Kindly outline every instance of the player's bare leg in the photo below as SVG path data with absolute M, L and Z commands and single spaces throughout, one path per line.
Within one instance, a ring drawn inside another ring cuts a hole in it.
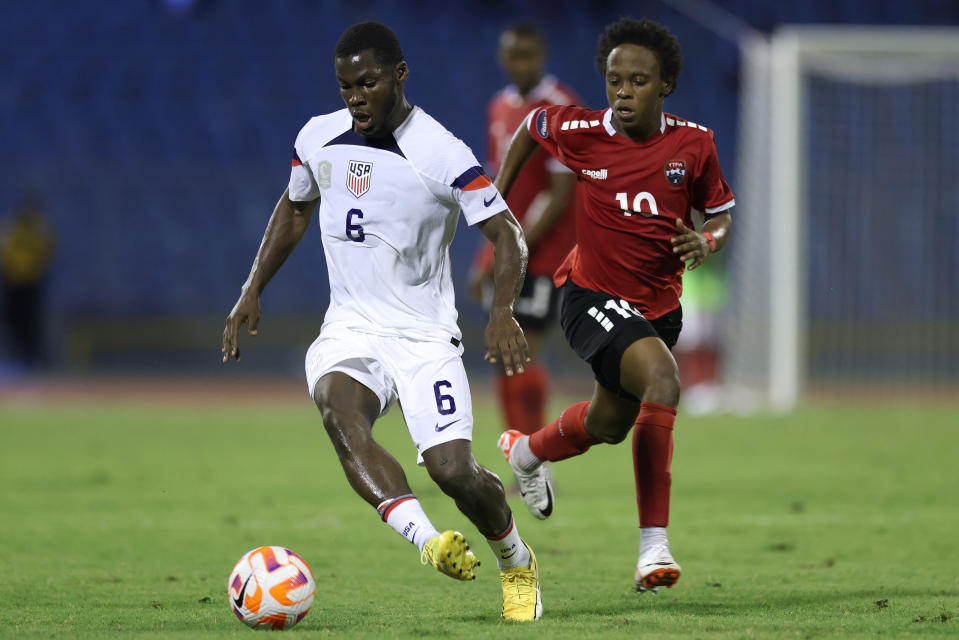
M 525 436 L 514 430 L 503 434 L 498 442 L 520 486 L 522 498 L 531 514 L 540 519 L 546 519 L 552 514 L 554 494 L 550 475 L 544 471 L 545 461 L 559 461 L 585 453 L 592 445 L 601 442 L 614 444 L 622 441 L 628 433 L 639 410 L 639 403 L 626 400 L 596 383 L 591 401 L 577 403 L 563 411 L 557 419 L 530 436 Z
M 641 401 L 624 398 L 598 384 L 594 385 L 592 401 L 577 403 L 562 413 L 559 419 L 541 429 L 528 439 L 530 458 L 524 439 L 516 439 L 516 454 L 523 459 L 517 462 L 525 471 L 532 471 L 544 461 L 557 461 L 585 453 L 593 444 L 602 443 L 616 444 L 623 441 L 629 433 L 645 402 L 674 408 L 679 401 L 679 381 L 675 361 L 663 342 L 657 338 L 643 338 L 630 345 L 622 357 L 620 368 L 620 386 Z
M 639 411 L 639 403 L 626 400 L 596 383 L 591 401 L 579 402 L 564 410 L 557 419 L 530 436 L 525 436 L 516 431 L 505 432 L 498 442 L 520 486 L 523 500 L 532 515 L 540 519 L 547 519 L 553 512 L 553 492 L 550 477 L 543 471 L 543 462 L 548 461 L 559 461 L 585 453 L 592 445 L 602 442 L 613 444 L 620 442 L 626 437 Z
M 492 472 L 476 463 L 469 440 L 455 440 L 429 448 L 422 452 L 424 463 L 431 477 L 486 538 L 497 559 L 503 591 L 503 618 L 520 621 L 536 620 L 542 615 L 542 608 L 536 559 L 529 548 L 521 539 L 506 501 L 504 488 L 499 478 Z
M 547 480 L 537 471 L 544 460 L 561 460 L 581 454 L 598 442 L 613 444 L 623 441 L 635 424 L 641 436 L 634 444 L 637 448 L 634 457 L 641 524 L 641 551 L 635 577 L 640 590 L 674 585 L 682 571 L 670 554 L 665 528 L 668 520 L 672 426 L 680 391 L 677 367 L 668 349 L 659 338 L 643 338 L 630 345 L 623 354 L 620 364 L 620 387 L 642 401 L 626 399 L 596 383 L 592 401 L 578 403 L 564 411 L 557 420 L 528 438 L 516 432 L 504 434 L 499 443 L 522 487 L 526 483 L 524 499 L 532 514 L 544 519 L 552 510 L 552 495 Z M 545 513 L 536 499 L 539 494 L 549 495 L 549 510 Z
M 622 388 L 644 401 L 672 407 L 677 407 L 680 397 L 680 385 L 678 369 L 675 360 L 666 345 L 658 338 L 650 337 L 638 340 L 630 345 L 623 354 L 620 366 L 620 383 Z
M 627 349 L 622 359 L 620 382 L 621 386 L 642 399 L 634 430 L 632 446 L 641 535 L 639 555 L 634 577 L 637 590 L 654 592 L 661 586 L 672 587 L 680 578 L 681 568 L 671 555 L 666 530 L 668 524 L 671 481 L 670 467 L 673 449 L 672 431 L 680 394 L 678 370 L 672 357 L 665 344 L 654 338 L 647 338 L 636 342 Z
M 475 462 L 469 440 L 454 440 L 430 448 L 422 452 L 425 466 L 434 482 L 449 496 L 453 499 L 462 513 L 467 516 L 483 535 L 490 537 L 502 532 L 509 525 L 511 513 L 505 499 L 505 493 L 500 478 Z
M 629 433 L 635 419 L 639 412 L 640 402 L 621 397 L 597 383 L 594 387 L 593 393 L 585 419 L 585 431 L 597 442 L 609 444 L 617 444 L 623 441 Z
M 376 508 L 382 520 L 419 549 L 422 560 L 446 575 L 461 580 L 473 580 L 473 568 L 478 562 L 461 533 L 450 531 L 441 533 L 432 525 L 409 486 L 405 473 L 397 460 L 372 439 L 372 425 L 382 410 L 379 399 L 370 389 L 343 373 L 333 372 L 320 378 L 314 389 L 314 400 L 321 413 L 324 425 L 351 486 L 367 502 Z
M 397 460 L 377 443 L 372 436 L 372 425 L 381 412 L 380 400 L 371 390 L 342 372 L 332 372 L 317 380 L 313 395 L 314 401 L 320 411 L 325 428 L 350 484 L 357 494 L 372 506 L 376 507 L 385 500 L 412 493 L 403 469 Z

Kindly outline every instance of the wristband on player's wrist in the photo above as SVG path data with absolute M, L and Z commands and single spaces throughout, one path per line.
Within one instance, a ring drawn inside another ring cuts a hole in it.
M 710 253 L 717 251 L 717 246 L 715 238 L 713 234 L 709 232 L 704 232 L 706 233 L 700 234 L 707 240 L 709 247 Z

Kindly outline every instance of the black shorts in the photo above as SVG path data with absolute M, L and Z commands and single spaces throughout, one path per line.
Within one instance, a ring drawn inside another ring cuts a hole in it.
M 546 329 L 553 325 L 558 313 L 560 294 L 560 290 L 555 287 L 551 276 L 527 276 L 519 296 L 514 305 L 514 317 L 523 329 L 542 330 Z M 483 296 L 483 307 L 489 311 L 492 302 L 493 286 L 484 287 Z
M 623 397 L 636 399 L 620 387 L 620 362 L 626 349 L 637 340 L 648 337 L 659 337 L 670 350 L 676 343 L 682 328 L 682 310 L 681 306 L 652 321 L 648 320 L 628 302 L 613 295 L 580 287 L 568 280 L 563 289 L 563 300 L 561 314 L 561 323 L 568 342 L 575 352 L 590 365 L 599 384 Z

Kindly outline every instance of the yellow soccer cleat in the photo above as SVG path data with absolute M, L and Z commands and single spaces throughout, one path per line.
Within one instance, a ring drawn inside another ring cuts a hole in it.
M 425 545 L 421 554 L 421 562 L 435 567 L 438 571 L 458 580 L 467 581 L 476 579 L 472 569 L 480 565 L 478 558 L 473 553 L 463 535 L 457 531 L 448 530 L 443 533 L 430 539 Z
M 502 617 L 507 620 L 524 621 L 534 621 L 540 618 L 543 610 L 539 585 L 537 560 L 531 548 L 527 546 L 531 557 L 529 565 L 525 567 L 516 567 L 500 571 L 503 595 L 503 606 Z

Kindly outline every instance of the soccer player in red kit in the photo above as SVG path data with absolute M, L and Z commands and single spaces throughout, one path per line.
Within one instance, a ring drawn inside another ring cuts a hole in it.
M 514 306 L 514 315 L 524 331 L 532 359 L 537 360 L 548 328 L 553 325 L 558 314 L 559 291 L 553 286 L 552 275 L 575 244 L 574 212 L 576 176 L 560 162 L 544 152 L 534 155 L 510 192 L 507 204 L 523 227 L 529 249 L 527 276 L 521 293 Z M 533 108 L 544 106 L 580 103 L 578 97 L 554 76 L 545 73 L 547 50 L 543 35 L 533 25 L 518 23 L 505 30 L 499 39 L 498 60 L 511 82 L 491 99 L 487 111 L 487 157 L 491 176 L 498 172 L 513 134 Z M 529 364 L 524 371 L 507 375 L 499 368 L 495 375 L 496 393 L 508 427 L 526 434 L 532 433 L 543 425 L 550 380 L 545 368 L 537 364 Z M 493 252 L 492 244 L 484 240 L 470 275 L 470 291 L 472 298 L 489 310 L 492 299 Z
M 619 443 L 633 430 L 633 457 L 641 533 L 635 580 L 639 591 L 674 585 L 682 571 L 671 555 L 667 535 L 671 479 L 672 433 L 680 391 L 677 367 L 670 351 L 682 327 L 681 277 L 687 262 L 692 270 L 727 242 L 734 199 L 720 169 L 712 130 L 663 111 L 663 99 L 674 91 L 682 63 L 678 41 L 664 27 L 652 22 L 625 18 L 607 27 L 598 44 L 597 68 L 605 80 L 609 108 L 598 110 L 567 106 L 542 107 L 533 111 L 515 134 L 495 184 L 506 195 L 527 158 L 540 146 L 576 173 L 586 203 L 576 221 L 577 245 L 554 276 L 556 284 L 564 289 L 561 322 L 570 345 L 592 368 L 596 381 L 591 401 L 576 403 L 531 436 L 508 431 L 499 442 L 521 487 L 526 506 L 540 519 L 552 511 L 552 492 L 541 462 L 557 461 L 582 454 L 595 443 Z M 701 231 L 694 231 L 693 210 L 706 215 Z

